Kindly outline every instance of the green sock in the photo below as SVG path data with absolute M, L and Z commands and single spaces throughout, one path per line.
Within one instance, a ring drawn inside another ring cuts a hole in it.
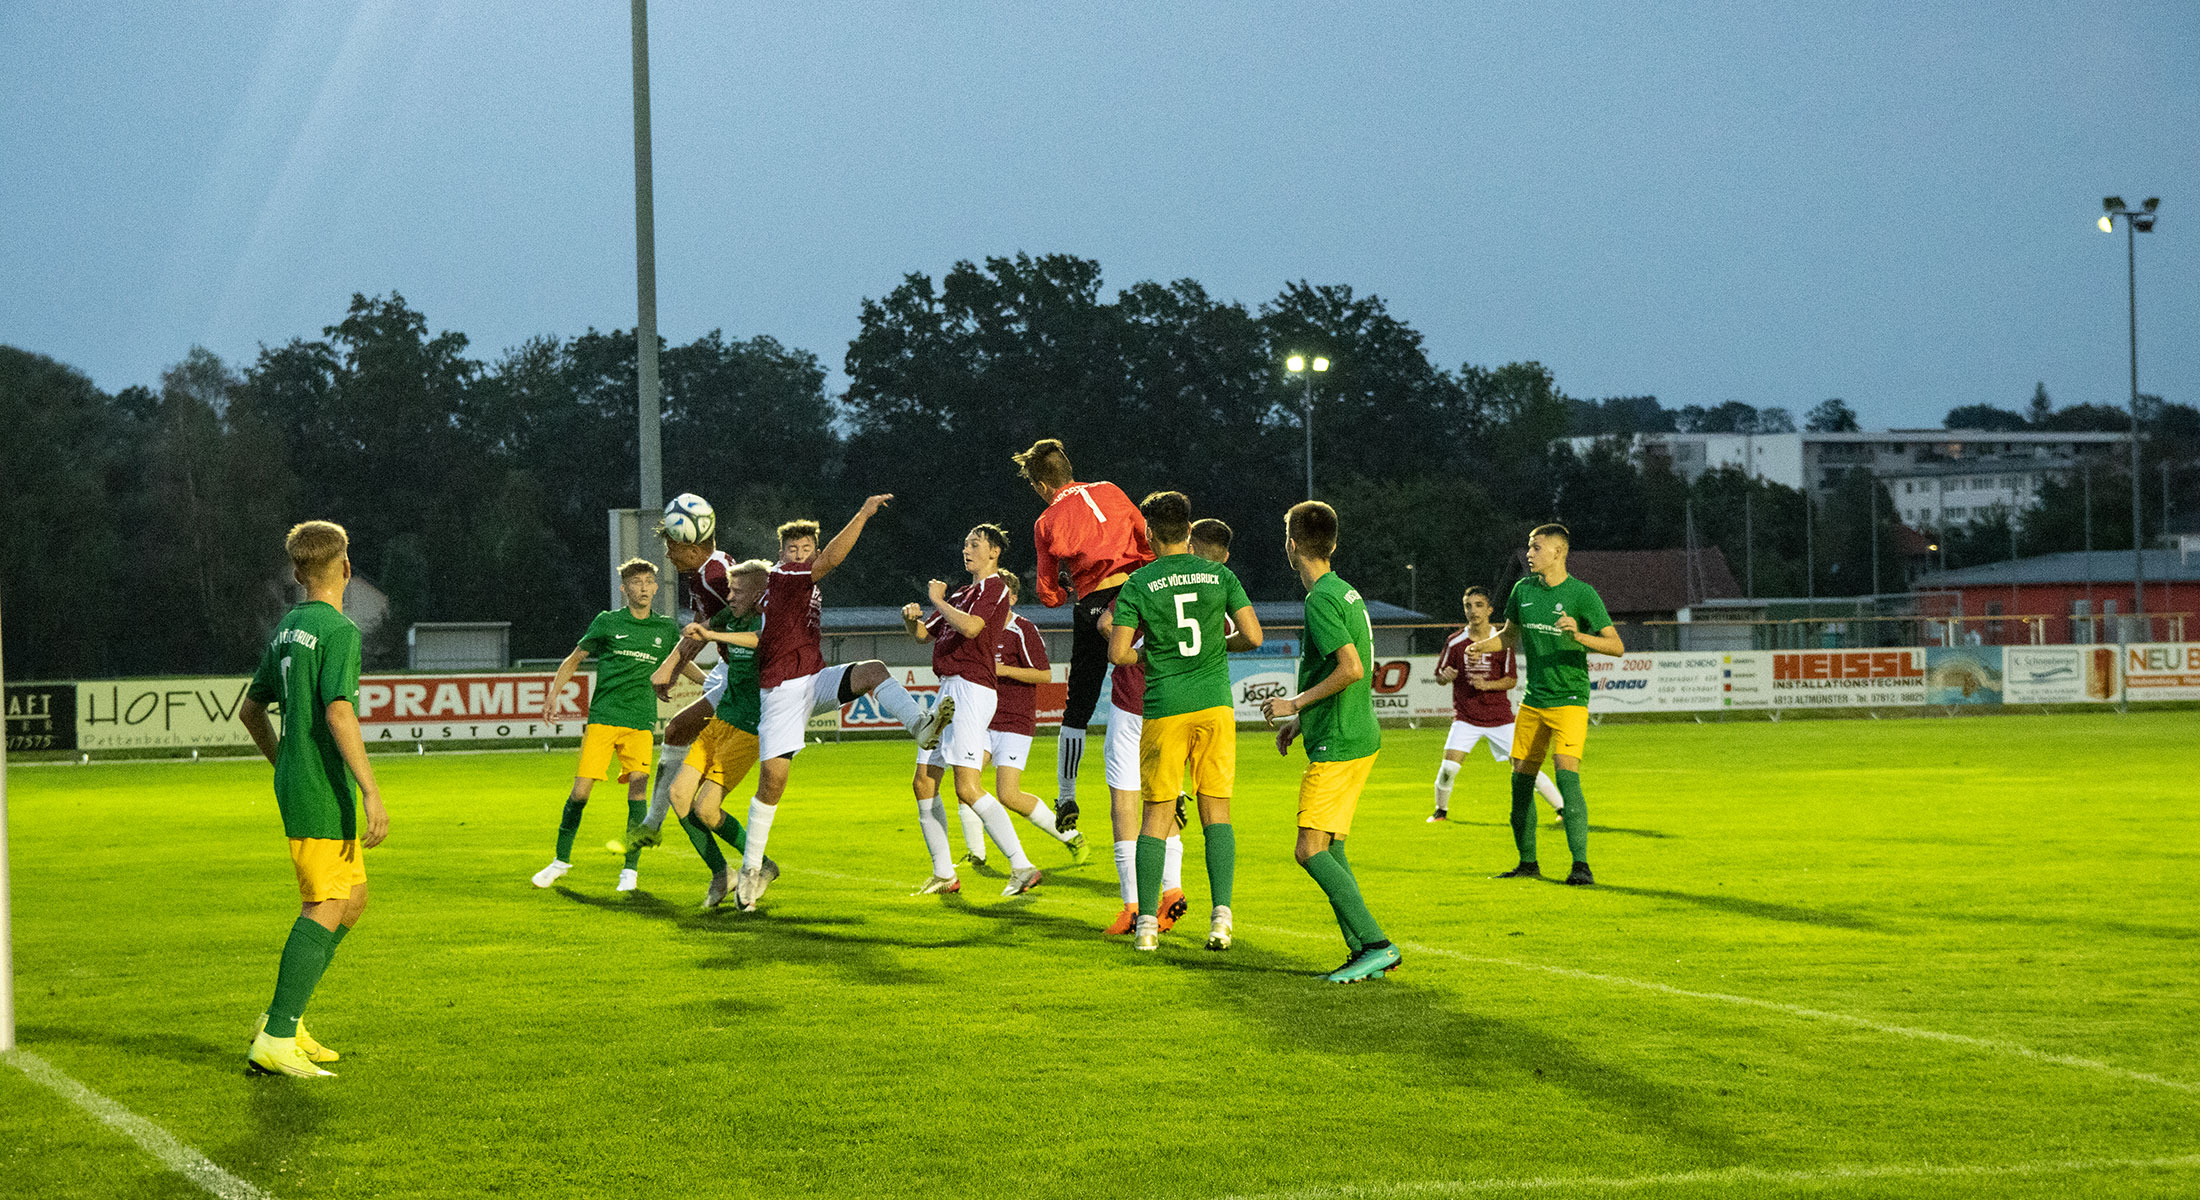
M 1363 947 L 1361 940 L 1351 927 L 1342 908 L 1332 899 L 1332 910 L 1341 932 L 1352 953 L 1356 955 Z M 1346 856 L 1343 839 L 1333 839 L 1326 851 L 1332 859 L 1349 873 L 1350 866 Z
M 1227 907 L 1231 905 L 1234 885 L 1235 850 L 1234 826 L 1225 822 L 1206 826 L 1204 830 L 1205 855 L 1212 905 Z
M 680 817 L 680 823 L 692 845 L 714 875 L 722 873 L 727 869 L 727 862 L 710 833 L 702 828 L 692 816 Z
M 266 1031 L 271 1036 L 285 1038 L 294 1036 L 306 1005 L 328 964 L 333 949 L 334 933 L 302 915 L 294 923 L 282 952 L 274 996 L 267 1010 L 268 1020 Z
M 1142 916 L 1157 916 L 1166 849 L 1166 840 L 1141 834 L 1137 839 L 1135 855 L 1139 911 Z
M 1334 858 L 1327 849 L 1305 860 L 1304 867 L 1327 895 L 1348 929 L 1347 943 L 1356 953 L 1367 946 L 1387 941 L 1366 907 L 1355 880 L 1349 869 Z
M 1534 774 L 1515 771 L 1512 777 L 1512 798 L 1511 821 L 1521 863 L 1533 863 L 1537 861 Z
M 348 934 L 352 927 L 347 924 L 341 924 L 332 932 L 329 948 L 329 952 L 332 958 L 335 951 Z
M 737 852 L 745 853 L 747 839 L 743 827 L 732 815 L 730 811 L 722 811 L 719 825 L 711 831 L 718 837 L 734 847 Z
M 1585 802 L 1578 772 L 1560 769 L 1554 772 L 1556 784 L 1564 802 L 1563 820 L 1567 842 L 1574 862 L 1587 863 L 1586 849 L 1588 832 Z
M 630 799 L 627 803 L 627 823 L 628 829 L 640 824 L 647 814 L 648 802 Z M 623 867 L 627 870 L 638 870 L 641 851 L 639 846 L 631 846 L 625 855 Z
M 572 847 L 586 803 L 585 799 L 569 799 L 565 803 L 560 822 L 555 855 L 557 861 L 570 863 L 572 859 Z

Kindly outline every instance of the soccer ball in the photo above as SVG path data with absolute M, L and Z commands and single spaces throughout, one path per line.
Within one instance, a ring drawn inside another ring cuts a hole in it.
M 715 532 L 715 512 L 708 502 L 693 493 L 681 493 L 666 504 L 663 516 L 664 535 L 670 541 L 693 544 L 709 540 Z

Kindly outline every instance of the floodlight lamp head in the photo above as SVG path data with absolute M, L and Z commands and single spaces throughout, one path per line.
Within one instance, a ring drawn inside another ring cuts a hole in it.
M 2157 209 L 2160 202 L 2159 197 L 2148 197 L 2143 203 L 2142 207 L 2148 213 L 2154 213 Z
M 1317 372 L 1324 372 L 1328 370 L 1330 366 L 1330 360 L 1325 357 L 1317 356 L 1312 361 L 1312 369 Z
M 2109 196 L 2103 198 L 2102 202 L 2104 211 L 2111 213 L 2119 213 L 2125 211 L 2126 206 L 2121 196 Z
M 2155 218 L 2150 215 L 2135 215 L 2129 218 L 2134 229 L 2138 232 L 2151 232 L 2155 223 Z
M 2114 228 L 2112 218 L 2105 213 L 2095 222 L 2102 233 L 2112 233 Z
M 1305 356 L 1294 354 L 1286 358 L 1285 365 L 1288 372 L 1295 373 L 1300 373 L 1304 371 L 1306 365 Z

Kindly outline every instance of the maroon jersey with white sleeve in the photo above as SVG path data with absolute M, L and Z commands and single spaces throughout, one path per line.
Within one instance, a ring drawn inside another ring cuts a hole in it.
M 1476 690 L 1468 684 L 1470 679 L 1485 681 L 1501 678 L 1517 678 L 1514 651 L 1503 647 L 1487 652 L 1469 653 L 1466 647 L 1475 639 L 1464 629 L 1447 639 L 1437 666 L 1458 672 L 1452 683 L 1455 717 L 1459 721 L 1481 727 L 1502 726 L 1514 722 L 1514 713 L 1507 691 Z
M 696 570 L 680 572 L 678 577 L 682 590 L 682 603 L 693 612 L 695 621 L 706 622 L 730 604 L 730 572 L 736 560 L 724 550 L 715 550 Z
M 1111 671 L 1111 704 L 1117 709 L 1128 715 L 1142 716 L 1146 682 L 1143 662 L 1130 666 L 1114 665 Z M 1135 644 L 1142 645 L 1142 638 Z
M 1015 680 L 996 674 L 997 709 L 989 730 L 1032 736 L 1036 729 L 1036 685 Z M 1046 670 L 1051 668 L 1043 638 L 1033 621 L 1019 615 L 1012 615 L 1002 629 L 996 663 L 1001 666 Z
M 779 563 L 771 569 L 762 603 L 764 622 L 759 634 L 759 687 L 769 689 L 789 680 L 814 675 L 824 667 L 821 649 L 822 599 L 814 584 L 810 563 Z
M 940 678 L 955 676 L 988 688 L 996 687 L 995 659 L 1009 612 L 1007 584 L 998 575 L 988 575 L 985 579 L 966 584 L 947 595 L 947 604 L 984 621 L 985 626 L 976 637 L 964 637 L 936 608 L 924 623 L 933 636 L 933 671 Z

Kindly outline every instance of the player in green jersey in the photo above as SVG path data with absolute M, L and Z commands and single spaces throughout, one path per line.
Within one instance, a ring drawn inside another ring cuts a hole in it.
M 772 564 L 758 559 L 739 563 L 727 569 L 727 604 L 708 619 L 685 627 L 678 652 L 658 669 L 652 681 L 662 696 L 676 667 L 684 667 L 703 643 L 718 643 L 726 674 L 724 688 L 708 720 L 692 740 L 670 786 L 667 800 L 713 875 L 703 907 L 716 908 L 732 886 L 727 862 L 713 841 L 714 836 L 741 852 L 747 846 L 742 824 L 723 808 L 724 797 L 743 782 L 757 762 L 761 702 L 757 648 L 763 620 L 758 608 Z M 766 873 L 776 879 L 779 867 L 767 857 L 764 861 Z
M 1227 659 L 1226 620 L 1233 621 L 1244 646 L 1256 649 L 1264 639 L 1257 617 L 1238 577 L 1227 567 L 1190 553 L 1191 502 L 1180 492 L 1156 492 L 1140 504 L 1157 559 L 1137 569 L 1122 586 L 1111 615 L 1108 658 L 1116 666 L 1146 665 L 1140 746 L 1140 788 L 1144 809 L 1135 853 L 1139 904 L 1134 950 L 1158 949 L 1158 915 L 1167 838 L 1176 830 L 1176 796 L 1185 789 L 1195 794 L 1202 824 L 1213 908 L 1208 949 L 1227 949 L 1233 937 L 1234 832 L 1229 807 L 1235 776 L 1236 730 Z
M 601 612 L 558 668 L 543 715 L 553 723 L 565 707 L 564 690 L 584 658 L 594 653 L 599 663 L 583 733 L 578 769 L 561 817 L 553 862 L 532 877 L 536 888 L 549 888 L 571 869 L 572 847 L 593 783 L 616 778 L 628 785 L 627 817 L 622 829 L 640 823 L 646 810 L 658 702 L 649 677 L 677 647 L 680 630 L 671 617 L 653 614 L 652 605 L 658 586 L 655 565 L 638 557 L 620 565 L 620 585 L 627 607 Z M 628 849 L 616 890 L 623 893 L 637 889 L 640 846 Z M 690 664 L 691 677 L 700 683 L 703 674 Z
M 380 845 L 388 833 L 388 819 L 364 746 L 356 711 L 360 657 L 360 631 L 341 611 L 351 571 L 346 531 L 331 521 L 308 521 L 292 527 L 285 542 L 295 577 L 308 596 L 285 616 L 262 656 L 238 712 L 253 743 L 275 768 L 275 791 L 301 893 L 301 913 L 292 926 L 281 957 L 274 997 L 257 1026 L 246 1061 L 254 1072 L 311 1077 L 334 1074 L 317 1065 L 340 1057 L 310 1037 L 300 1018 L 339 944 L 358 921 L 368 901 L 362 850 Z M 355 780 L 366 819 L 365 831 L 358 830 L 353 793 Z M 279 706 L 283 719 L 279 740 L 268 718 L 270 705 Z
M 1302 736 L 1309 763 L 1300 785 L 1295 858 L 1327 895 L 1349 951 L 1345 964 L 1324 976 L 1328 982 L 1349 983 L 1382 976 L 1400 965 L 1400 955 L 1368 911 L 1343 850 L 1359 800 L 1383 741 L 1367 676 L 1373 659 L 1373 632 L 1362 596 L 1331 569 L 1339 525 L 1333 508 L 1319 501 L 1307 501 L 1293 506 L 1286 515 L 1286 555 L 1306 590 L 1304 639 L 1296 695 L 1266 700 L 1262 712 L 1270 721 L 1283 720 L 1275 739 L 1279 753 L 1288 754 L 1292 741 Z
M 1526 661 L 1527 690 L 1516 718 L 1512 754 L 1512 823 L 1520 862 L 1499 878 L 1539 878 L 1534 807 L 1536 773 L 1547 751 L 1555 758 L 1555 780 L 1564 802 L 1561 813 L 1573 862 L 1565 884 L 1587 887 L 1595 882 L 1587 860 L 1587 817 L 1578 771 L 1588 728 L 1589 683 L 1586 656 L 1590 652 L 1619 657 L 1626 649 L 1600 597 L 1590 585 L 1568 575 L 1565 564 L 1570 544 L 1569 530 L 1556 523 L 1537 526 L 1530 534 L 1526 555 L 1530 574 L 1515 583 L 1505 607 L 1505 624 L 1489 637 L 1468 645 L 1469 652 L 1481 652 L 1500 646 L 1521 648 Z

